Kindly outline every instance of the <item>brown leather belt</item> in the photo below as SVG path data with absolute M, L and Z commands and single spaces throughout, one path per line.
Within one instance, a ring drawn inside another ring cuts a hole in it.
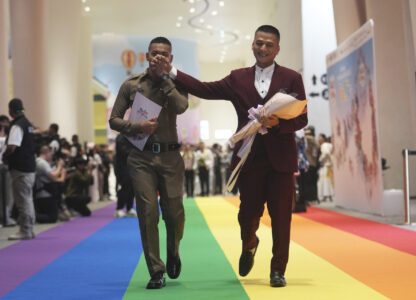
M 150 151 L 154 153 L 160 153 L 170 151 L 174 151 L 179 149 L 180 148 L 180 144 L 176 143 L 157 143 L 153 142 L 155 143 L 146 143 L 143 150 L 146 151 Z

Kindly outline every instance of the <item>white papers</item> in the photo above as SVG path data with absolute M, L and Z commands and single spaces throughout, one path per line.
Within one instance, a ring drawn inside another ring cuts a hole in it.
M 134 99 L 129 118 L 129 122 L 142 122 L 148 119 L 158 117 L 162 107 L 156 103 L 143 96 L 141 93 L 137 92 Z M 149 136 L 143 133 L 135 135 L 124 135 L 134 146 L 143 151 L 143 149 Z

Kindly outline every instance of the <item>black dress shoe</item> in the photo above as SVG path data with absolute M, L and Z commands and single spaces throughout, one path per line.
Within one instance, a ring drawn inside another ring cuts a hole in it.
M 254 258 L 259 242 L 258 236 L 257 238 L 256 236 L 257 242 L 257 246 L 247 251 L 243 251 L 240 257 L 239 264 L 239 272 L 240 276 L 246 276 L 251 270 L 254 264 Z
M 166 283 L 164 273 L 158 273 L 155 275 L 153 275 L 148 283 L 146 288 L 149 289 L 160 289 L 166 286 Z
M 285 278 L 283 274 L 277 271 L 272 271 L 270 275 L 270 286 L 273 287 L 282 287 L 286 286 L 286 282 Z
M 181 262 L 179 254 L 175 257 L 169 257 L 168 255 L 166 267 L 168 276 L 172 279 L 175 279 L 179 277 L 181 270 Z

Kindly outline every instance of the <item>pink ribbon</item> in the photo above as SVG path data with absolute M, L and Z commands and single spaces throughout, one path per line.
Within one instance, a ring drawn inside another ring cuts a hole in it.
M 249 116 L 248 114 L 249 119 L 254 120 L 258 122 L 258 118 L 260 111 L 263 107 L 263 105 L 259 104 L 258 104 L 257 108 L 255 108 L 253 107 L 248 110 Z M 257 131 L 263 135 L 267 133 L 268 132 L 266 127 L 264 126 L 263 126 Z

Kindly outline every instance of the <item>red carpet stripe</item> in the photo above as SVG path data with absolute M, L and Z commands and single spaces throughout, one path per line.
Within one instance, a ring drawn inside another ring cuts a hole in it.
M 344 231 L 384 245 L 400 251 L 414 255 L 416 255 L 416 232 L 409 230 L 360 218 L 349 216 L 343 214 L 322 209 L 314 207 L 308 207 L 308 212 L 299 215 L 303 217 Z

